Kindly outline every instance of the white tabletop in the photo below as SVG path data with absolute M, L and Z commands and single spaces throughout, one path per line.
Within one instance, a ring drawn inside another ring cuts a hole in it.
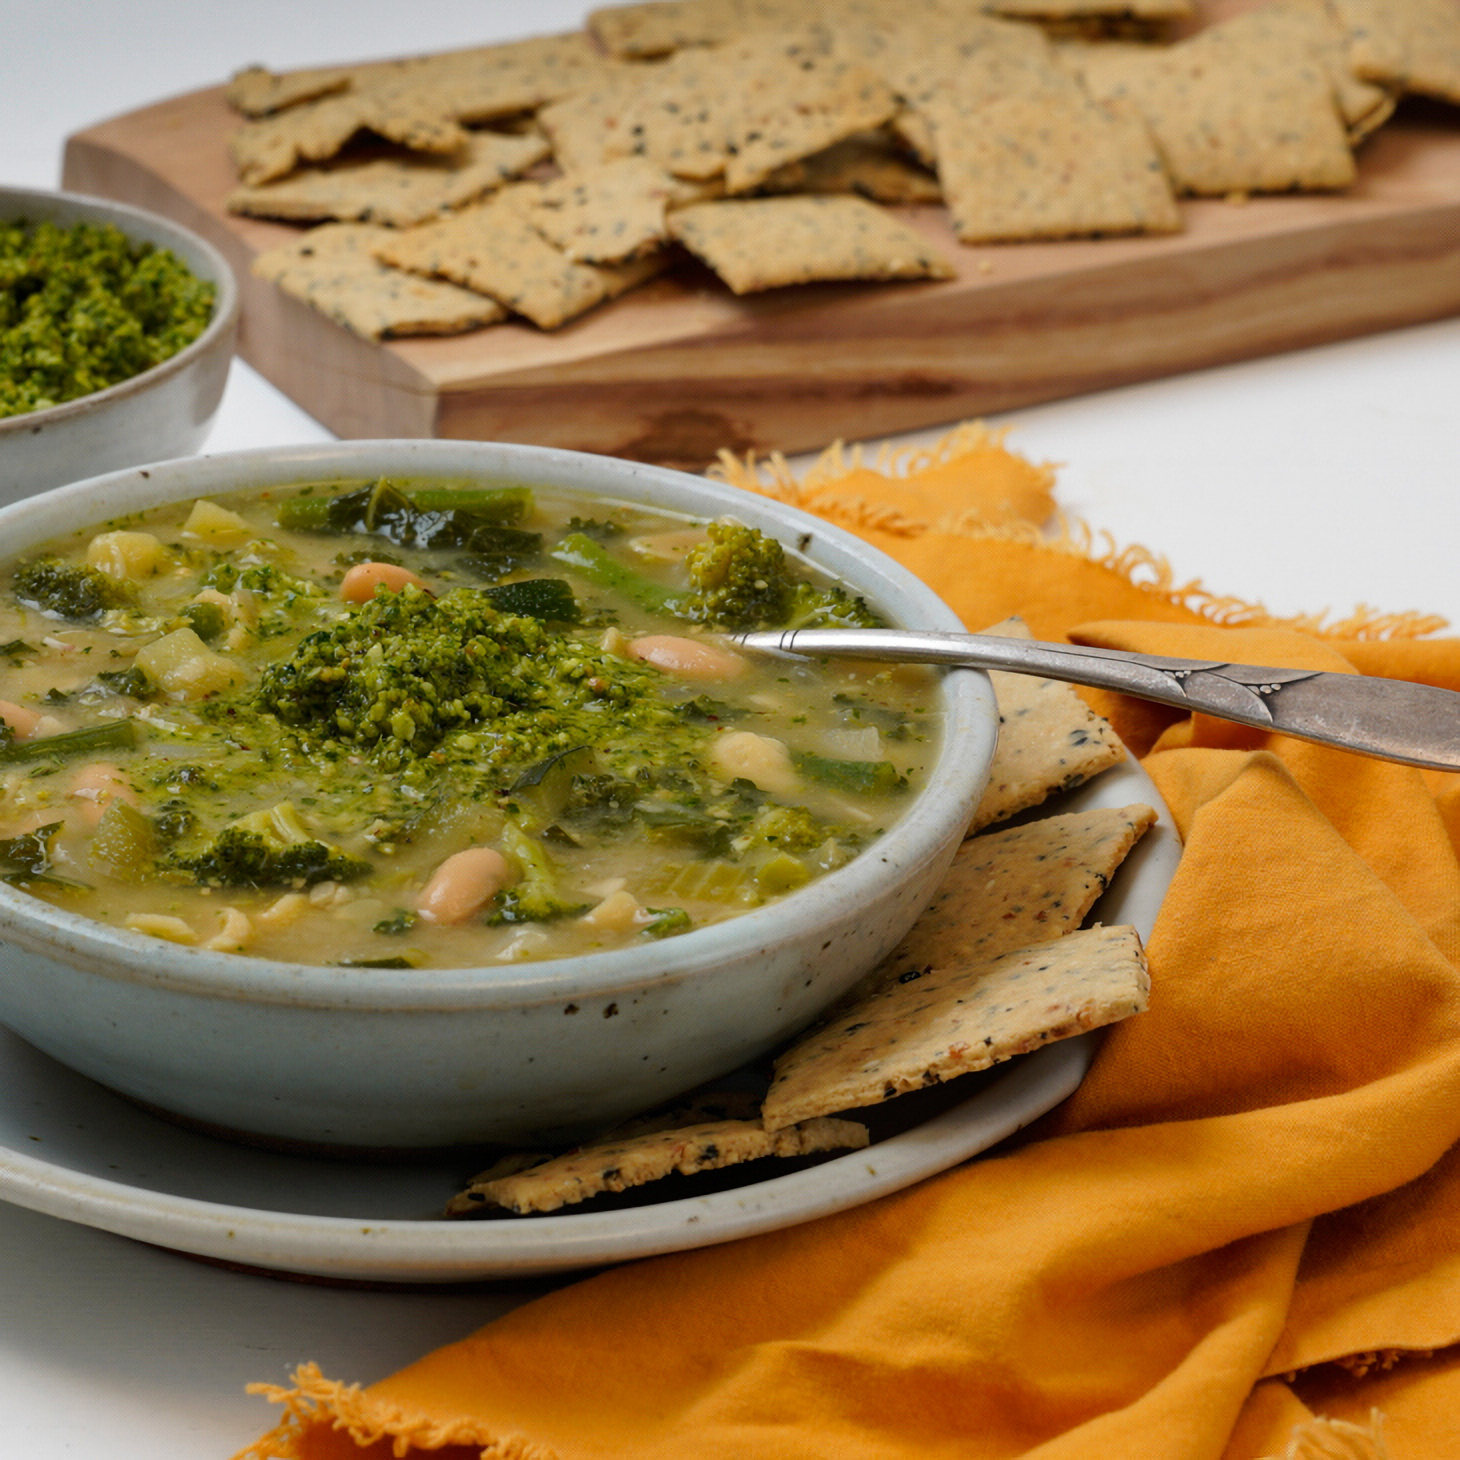
M 1122 547 L 1140 543 L 1166 556 L 1177 579 L 1264 604 L 1275 613 L 1426 610 L 1460 623 L 1456 493 L 1460 486 L 1460 318 L 1020 411 L 994 422 L 1013 426 L 1009 444 L 1033 458 L 1059 464 L 1060 504 Z M 8 1453 L 43 1460 L 93 1453 L 114 1460 L 199 1460 L 230 1455 L 269 1423 L 273 1412 L 243 1389 L 252 1380 L 282 1381 L 293 1364 L 312 1357 L 339 1378 L 368 1381 L 473 1328 L 522 1297 L 513 1291 L 355 1291 L 224 1270 L 0 1202 L 0 1418 Z M 9 0 L 0 70 L 0 182 L 56 186 L 63 140 L 76 130 L 167 96 L 216 83 L 249 61 L 282 68 L 461 45 L 577 26 L 587 8 L 577 0 L 438 0 L 406 8 L 379 0 L 251 0 L 227 7 L 182 0 Z M 328 439 L 328 433 L 244 364 L 235 364 L 209 451 Z

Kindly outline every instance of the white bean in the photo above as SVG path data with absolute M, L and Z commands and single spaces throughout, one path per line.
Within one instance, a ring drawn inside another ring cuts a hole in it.
M 38 712 L 5 700 L 0 700 L 0 718 L 13 729 L 15 740 L 22 742 L 30 739 L 36 732 L 42 717 Z
M 417 912 L 427 921 L 446 925 L 461 923 L 480 910 L 512 880 L 512 869 L 506 858 L 493 848 L 477 845 L 447 857 L 437 868 L 417 898 Z
M 799 788 L 800 783 L 788 749 L 782 741 L 748 731 L 731 731 L 717 737 L 711 745 L 711 760 L 727 780 L 745 778 L 763 790 L 777 794 L 794 794 Z
M 747 668 L 747 661 L 737 653 L 691 638 L 668 635 L 650 635 L 634 639 L 628 644 L 629 656 L 652 664 L 665 672 L 690 681 L 704 683 L 720 683 L 736 679 Z
M 115 765 L 97 761 L 81 767 L 72 779 L 68 794 L 78 805 L 82 820 L 93 828 L 99 824 L 104 813 L 113 801 L 119 799 L 135 806 L 138 799 L 136 791 Z
M 382 562 L 366 561 L 354 565 L 345 574 L 340 586 L 340 596 L 345 602 L 366 603 L 373 599 L 378 586 L 383 586 L 390 592 L 394 593 L 409 585 L 425 589 L 424 580 L 410 570 L 400 565 Z

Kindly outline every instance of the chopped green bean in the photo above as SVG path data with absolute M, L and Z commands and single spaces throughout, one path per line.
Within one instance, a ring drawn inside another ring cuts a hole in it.
M 21 742 L 12 742 L 0 748 L 0 764 L 14 764 L 56 757 L 68 758 L 100 751 L 130 749 L 137 744 L 137 732 L 131 720 L 115 719 L 75 730 Z

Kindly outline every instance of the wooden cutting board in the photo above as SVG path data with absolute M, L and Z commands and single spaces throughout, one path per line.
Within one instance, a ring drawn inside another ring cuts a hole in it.
M 67 140 L 63 186 L 153 209 L 208 237 L 235 266 L 244 292 L 240 352 L 251 365 L 341 438 L 434 436 L 533 442 L 700 470 L 719 449 L 795 452 L 942 423 L 1460 313 L 1460 109 L 1411 102 L 1361 150 L 1358 183 L 1343 194 L 1184 203 L 1187 230 L 1171 237 L 965 247 L 954 242 L 940 209 L 909 210 L 908 217 L 958 263 L 957 278 L 941 283 L 797 287 L 739 299 L 691 263 L 551 334 L 510 323 L 453 338 L 369 343 L 250 276 L 249 260 L 293 230 L 225 213 L 223 200 L 235 182 L 225 143 L 238 121 L 216 87 L 176 97 L 93 126 Z

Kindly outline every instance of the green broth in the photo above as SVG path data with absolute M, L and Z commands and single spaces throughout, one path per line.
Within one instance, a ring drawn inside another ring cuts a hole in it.
M 32 896 L 161 938 L 259 956 L 323 963 L 462 966 L 565 956 L 677 935 L 771 902 L 856 857 L 904 812 L 938 751 L 937 678 L 923 669 L 759 659 L 736 654 L 724 631 L 785 621 L 841 622 L 875 612 L 793 558 L 764 538 L 744 557 L 744 530 L 542 488 L 489 491 L 466 483 L 317 483 L 164 506 L 48 544 L 5 570 L 1 599 L 0 874 Z M 490 890 L 462 912 L 457 883 L 474 875 Z

